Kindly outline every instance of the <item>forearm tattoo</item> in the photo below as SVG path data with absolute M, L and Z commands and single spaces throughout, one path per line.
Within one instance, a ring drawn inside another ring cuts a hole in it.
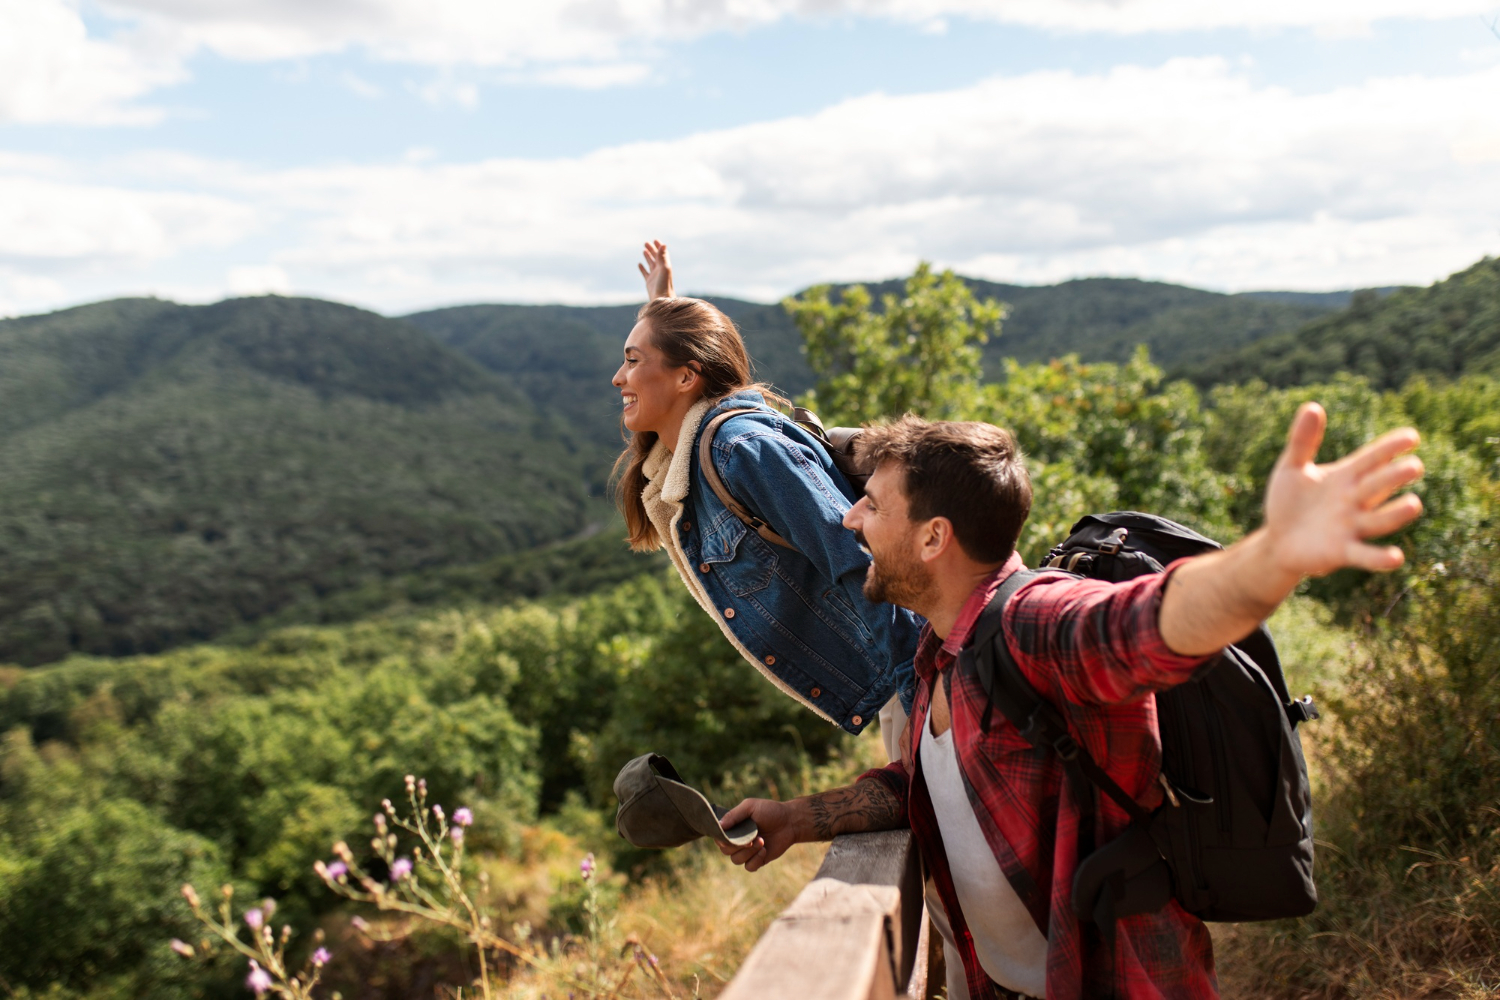
M 838 834 L 890 829 L 897 826 L 901 815 L 901 803 L 898 797 L 880 781 L 866 780 L 850 786 L 821 793 L 811 797 L 810 804 L 814 832 L 819 840 L 829 840 Z

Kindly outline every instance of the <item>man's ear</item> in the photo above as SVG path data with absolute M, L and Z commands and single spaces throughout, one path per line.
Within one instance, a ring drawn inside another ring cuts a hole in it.
M 952 523 L 948 518 L 939 516 L 930 519 L 919 529 L 918 536 L 920 548 L 919 555 L 924 562 L 930 562 L 941 557 L 951 549 L 957 542 Z

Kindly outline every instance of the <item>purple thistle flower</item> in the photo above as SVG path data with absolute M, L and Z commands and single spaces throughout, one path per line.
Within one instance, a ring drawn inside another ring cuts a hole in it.
M 394 882 L 400 881 L 406 878 L 411 874 L 413 867 L 411 860 L 404 858 L 400 858 L 391 864 L 389 872 L 391 881 Z
M 311 960 L 314 967 L 321 967 L 326 964 L 331 958 L 331 954 L 325 947 L 319 947 L 312 955 Z
M 251 970 L 246 980 L 246 984 L 258 997 L 272 988 L 273 982 L 269 974 L 259 966 L 255 960 L 251 960 L 250 964 Z
M 264 922 L 264 915 L 261 909 L 257 908 L 253 908 L 246 911 L 244 915 L 244 922 L 251 928 L 258 931 L 262 926 Z
M 336 880 L 347 875 L 348 868 L 342 861 L 337 861 L 326 867 L 327 878 L 331 880 Z
M 594 855 L 590 852 L 580 861 L 580 868 L 581 874 L 584 880 L 589 880 L 592 876 L 595 870 L 595 862 Z
M 466 807 L 461 807 L 455 811 L 453 818 L 453 823 L 462 827 L 467 827 L 473 823 L 473 815 L 470 809 Z

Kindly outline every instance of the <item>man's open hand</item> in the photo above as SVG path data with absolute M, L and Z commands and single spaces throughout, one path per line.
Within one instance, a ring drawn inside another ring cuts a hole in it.
M 1409 452 L 1419 444 L 1419 434 L 1410 427 L 1389 432 L 1347 456 L 1322 466 L 1314 463 L 1328 420 L 1321 406 L 1307 402 L 1295 415 L 1285 447 L 1268 481 L 1264 525 L 1225 550 L 1206 554 L 1184 562 L 1171 576 L 1157 616 L 1161 637 L 1170 649 L 1182 655 L 1206 656 L 1242 639 L 1268 617 L 1305 576 L 1321 576 L 1345 567 L 1385 572 L 1399 567 L 1405 558 L 1399 547 L 1372 545 L 1369 540 L 1397 531 L 1421 514 L 1420 498 L 1409 494 L 1391 499 L 1394 493 L 1422 476 L 1422 462 Z
M 1317 403 L 1306 403 L 1299 410 L 1290 428 L 1287 445 L 1273 469 L 1267 488 L 1264 524 L 1276 570 L 1299 577 L 1324 575 L 1345 567 L 1385 572 L 1399 567 L 1405 558 L 1399 547 L 1370 545 L 1368 540 L 1392 533 L 1414 520 L 1422 511 L 1421 499 L 1410 494 L 1390 499 L 1396 491 L 1416 481 L 1423 473 L 1422 461 L 1410 453 L 1421 440 L 1415 428 L 1390 431 L 1347 456 L 1325 465 L 1314 464 L 1326 427 L 1327 415 Z

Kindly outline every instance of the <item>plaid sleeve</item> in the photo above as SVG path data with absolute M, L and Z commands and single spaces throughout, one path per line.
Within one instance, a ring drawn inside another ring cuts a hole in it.
M 1046 574 L 1020 589 L 1003 611 L 1006 639 L 1019 667 L 1042 689 L 1056 686 L 1067 700 L 1076 704 L 1111 704 L 1124 702 L 1185 682 L 1209 656 L 1186 656 L 1173 652 L 1161 638 L 1158 622 L 1161 599 L 1172 573 L 1186 560 L 1177 560 L 1161 574 L 1153 574 L 1120 583 Z
M 898 827 L 908 826 L 909 820 L 907 808 L 909 799 L 910 774 L 901 760 L 896 760 L 882 768 L 876 768 L 865 772 L 856 779 L 856 784 L 869 780 L 877 781 L 883 784 L 896 796 L 900 803 L 900 810 Z

